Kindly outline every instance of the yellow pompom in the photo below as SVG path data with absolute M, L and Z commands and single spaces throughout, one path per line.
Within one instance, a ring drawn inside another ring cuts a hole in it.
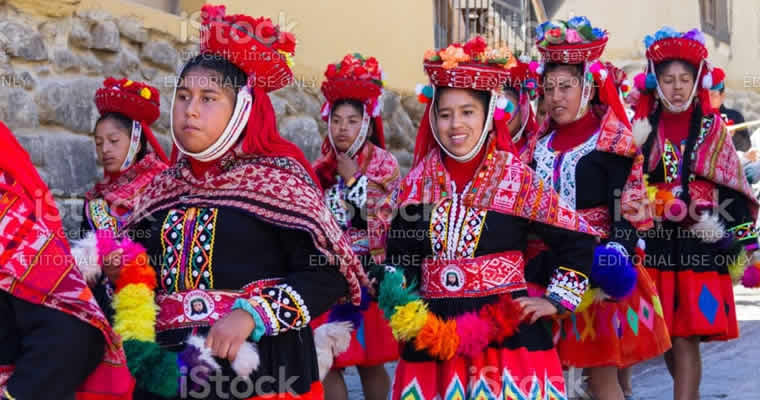
M 124 87 L 126 87 L 131 86 L 134 82 L 130 80 L 127 80 L 124 85 Z
M 293 68 L 295 64 L 294 63 L 293 57 L 288 53 L 282 50 L 278 50 L 278 52 L 285 60 L 288 67 L 292 69 Z
M 143 88 L 142 90 L 141 88 L 140 94 L 142 97 L 148 100 L 150 100 L 151 96 L 151 91 L 147 88 Z
M 741 280 L 745 272 L 751 261 L 747 255 L 746 251 L 742 249 L 739 255 L 737 255 L 735 259 L 731 260 L 728 266 L 728 271 L 732 281 L 735 285 L 742 281 Z
M 117 316 L 114 322 L 114 331 L 122 337 L 122 340 L 133 339 L 152 342 L 155 341 L 155 321 L 157 310 L 154 299 L 154 292 L 144 284 L 129 284 L 116 293 L 113 300 L 113 306 Z
M 404 305 L 395 307 L 395 312 L 391 317 L 389 323 L 395 338 L 402 341 L 410 341 L 417 335 L 424 325 L 427 319 L 428 310 L 426 304 L 421 300 L 415 300 Z
M 579 313 L 583 311 L 589 307 L 593 303 L 595 298 L 596 298 L 597 294 L 600 289 L 590 289 L 585 292 L 581 302 L 576 308 L 574 312 Z

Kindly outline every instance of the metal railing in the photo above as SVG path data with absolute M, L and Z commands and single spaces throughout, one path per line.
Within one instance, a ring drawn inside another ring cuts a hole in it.
M 436 48 L 443 48 L 454 42 L 464 42 L 478 35 L 484 37 L 491 47 L 507 46 L 514 50 L 519 50 L 524 53 L 533 54 L 533 28 L 535 24 L 530 0 L 434 0 L 435 9 L 434 22 L 434 36 Z

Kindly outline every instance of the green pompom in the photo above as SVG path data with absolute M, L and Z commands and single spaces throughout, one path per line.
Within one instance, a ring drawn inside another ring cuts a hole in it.
M 410 285 L 406 285 L 403 272 L 400 267 L 391 272 L 386 272 L 379 288 L 378 305 L 383 311 L 386 319 L 390 319 L 395 311 L 395 307 L 404 305 L 419 298 L 419 297 L 414 291 L 415 282 Z
M 136 380 L 138 387 L 163 397 L 172 398 L 177 396 L 179 389 L 179 382 L 180 374 L 177 362 L 177 354 L 160 348 L 157 343 L 137 340 L 125 340 L 123 344 L 130 372 Z

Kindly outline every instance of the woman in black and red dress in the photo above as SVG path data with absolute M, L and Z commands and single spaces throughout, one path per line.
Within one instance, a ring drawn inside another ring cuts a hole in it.
M 181 157 L 154 180 L 141 197 L 124 231 L 144 247 L 158 281 L 154 291 L 144 291 L 146 299 L 154 294 L 159 312 L 136 315 L 120 311 L 129 309 L 117 300 L 130 298 L 130 286 L 150 288 L 151 280 L 122 271 L 119 279 L 134 280 L 134 285 L 117 285 L 115 325 L 129 335 L 127 356 L 139 387 L 135 399 L 173 398 L 236 399 L 322 399 L 324 395 L 319 378 L 316 351 L 310 321 L 342 298 L 359 305 L 361 294 L 360 283 L 369 284 L 359 262 L 324 203 L 319 182 L 300 149 L 280 136 L 268 93 L 291 83 L 290 57 L 295 50 L 295 37 L 273 25 L 269 19 L 225 14 L 224 6 L 203 6 L 200 54 L 190 59 L 181 70 L 173 98 L 171 126 L 174 143 Z
M 667 353 L 665 359 L 674 381 L 674 398 L 678 400 L 698 398 L 701 375 L 700 341 L 736 339 L 739 334 L 729 267 L 747 263 L 747 255 L 758 246 L 754 224 L 757 214 L 757 205 L 728 132 L 720 116 L 710 105 L 709 94 L 715 72 L 707 61 L 704 35 L 697 29 L 684 33 L 666 27 L 645 39 L 646 53 L 649 64 L 646 75 L 637 76 L 637 88 L 641 93 L 634 123 L 649 135 L 642 149 L 646 159 L 645 168 L 657 217 L 656 234 L 648 236 L 646 244 L 649 271 L 657 286 L 662 303 L 661 309 L 673 340 L 673 349 Z
M 432 86 L 422 90 L 429 102 L 416 140 L 414 166 L 401 185 L 398 210 L 389 233 L 387 262 L 398 266 L 380 270 L 379 303 L 403 348 L 392 388 L 392 399 L 423 399 L 454 398 L 468 399 L 512 397 L 565 398 L 562 370 L 544 317 L 575 310 L 586 290 L 595 239 L 593 230 L 524 164 L 514 150 L 505 117 L 503 87 L 516 60 L 507 49 L 489 49 L 479 36 L 468 43 L 426 53 L 424 65 Z M 552 281 L 542 298 L 527 297 L 523 254 L 528 233 L 536 233 L 558 251 L 557 264 L 550 267 Z M 419 282 L 419 294 L 413 292 Z
M 390 201 L 400 182 L 400 171 L 395 157 L 385 149 L 381 110 L 381 97 L 383 90 L 383 72 L 375 57 L 366 58 L 356 52 L 345 56 L 340 62 L 328 65 L 322 87 L 326 99 L 322 114 L 328 125 L 328 132 L 322 146 L 322 155 L 316 162 L 314 167 L 323 188 L 325 202 L 365 267 L 374 262 L 378 263 L 384 261 L 387 234 L 394 204 Z M 398 347 L 376 301 L 370 301 L 365 294 L 363 304 L 355 310 L 346 305 L 336 306 L 322 321 L 350 320 L 356 325 L 348 348 L 334 360 L 331 370 L 323 381 L 327 399 L 348 399 L 347 389 L 341 372 L 345 367 L 356 366 L 361 378 L 365 399 L 387 400 L 391 382 L 383 364 L 398 359 Z
M 548 110 L 550 120 L 545 133 L 538 141 L 533 158 L 537 174 L 550 185 L 603 236 L 602 244 L 595 249 L 595 260 L 591 275 L 592 293 L 586 299 L 582 308 L 561 321 L 557 346 L 563 364 L 579 368 L 587 368 L 594 398 L 620 400 L 624 395 L 617 370 L 664 353 L 671 345 L 660 308 L 656 290 L 635 252 L 642 253 L 637 247 L 638 232 L 651 226 L 641 170 L 642 158 L 612 75 L 599 60 L 608 39 L 606 32 L 592 26 L 586 17 L 576 17 L 568 21 L 551 21 L 541 25 L 537 44 L 544 62 L 542 76 L 545 106 Z M 536 258 L 536 262 L 551 262 L 555 250 L 549 245 L 546 253 Z M 545 282 L 547 278 L 538 276 L 537 282 Z

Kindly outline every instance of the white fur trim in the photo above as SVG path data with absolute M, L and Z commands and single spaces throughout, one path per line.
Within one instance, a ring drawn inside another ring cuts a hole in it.
M 688 228 L 694 235 L 704 242 L 709 243 L 715 243 L 722 239 L 726 233 L 723 225 L 716 215 L 705 215 L 703 214 L 699 221 Z
M 77 266 L 83 277 L 89 285 L 93 285 L 99 280 L 102 275 L 102 269 L 98 262 L 97 238 L 94 231 L 90 231 L 85 237 L 72 243 L 71 253 Z
M 200 336 L 192 335 L 187 338 L 186 343 L 187 345 L 195 347 L 200 350 L 201 354 L 199 359 L 205 362 L 212 367 L 217 370 L 221 369 L 220 365 L 217 363 L 211 353 L 211 349 L 205 345 L 205 338 Z
M 649 118 L 642 118 L 634 121 L 632 127 L 632 132 L 636 146 L 637 147 L 641 147 L 646 141 L 648 137 L 652 130 L 652 127 L 648 119 Z
M 350 345 L 353 326 L 349 321 L 341 321 L 339 322 L 333 322 L 321 325 L 314 332 L 314 340 L 318 361 L 320 380 L 324 379 L 333 364 L 334 358 L 346 351 Z
M 236 372 L 238 376 L 245 377 L 250 376 L 253 371 L 257 370 L 260 364 L 260 359 L 257 347 L 254 343 L 246 341 L 241 346 L 234 360 L 231 364 L 231 366 Z

